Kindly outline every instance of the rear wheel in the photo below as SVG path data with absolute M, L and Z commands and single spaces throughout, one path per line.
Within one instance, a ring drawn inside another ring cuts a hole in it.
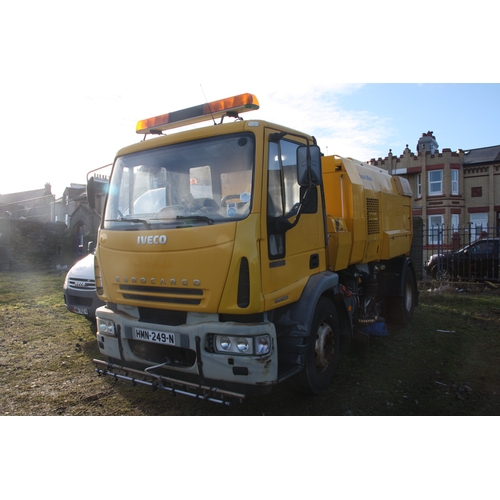
M 409 323 L 413 315 L 417 297 L 417 292 L 415 278 L 413 272 L 409 267 L 404 267 L 402 279 L 402 295 L 398 297 L 391 303 L 390 310 L 390 317 L 393 323 L 403 325 L 405 325 Z
M 317 303 L 311 327 L 306 357 L 305 367 L 300 376 L 300 383 L 299 388 L 304 392 L 312 394 L 318 394 L 330 385 L 339 359 L 340 337 L 340 332 L 338 318 L 336 309 L 334 305 L 329 299 L 322 297 Z

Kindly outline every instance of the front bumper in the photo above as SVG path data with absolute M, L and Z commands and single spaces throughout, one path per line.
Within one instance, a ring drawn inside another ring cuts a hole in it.
M 189 315 L 186 324 L 174 326 L 140 322 L 138 318 L 119 310 L 115 311 L 102 306 L 96 312 L 97 319 L 110 322 L 115 325 L 113 333 L 97 331 L 97 341 L 101 354 L 111 358 L 115 367 L 135 369 L 152 377 L 164 376 L 164 380 L 154 382 L 160 385 L 169 385 L 171 380 L 175 380 L 177 386 L 187 383 L 197 387 L 203 395 L 207 392 L 205 385 L 210 386 L 210 392 L 225 391 L 238 393 L 238 397 L 245 393 L 267 392 L 278 380 L 278 364 L 275 326 L 269 322 L 252 323 L 218 322 L 218 315 Z M 271 341 L 268 353 L 263 355 L 252 355 L 217 352 L 213 345 L 213 335 L 242 336 L 249 338 L 268 335 Z M 151 332 L 153 331 L 172 336 L 174 343 L 167 345 L 137 339 L 137 329 Z
M 96 309 L 104 305 L 103 301 L 99 299 L 95 291 L 74 289 L 69 287 L 64 287 L 63 291 L 65 304 L 68 310 L 73 313 L 83 315 L 90 319 L 94 319 L 95 315 Z

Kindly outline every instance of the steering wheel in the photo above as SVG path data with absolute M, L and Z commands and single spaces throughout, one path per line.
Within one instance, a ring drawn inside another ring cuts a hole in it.
M 225 196 L 221 199 L 222 204 L 223 203 L 227 203 L 229 199 L 230 200 L 233 199 L 237 199 L 241 201 L 238 202 L 242 203 L 241 200 L 240 195 L 241 194 L 230 194 Z
M 220 207 L 216 201 L 211 198 L 196 198 L 192 204 L 192 209 L 196 211 L 212 212 L 220 209 Z

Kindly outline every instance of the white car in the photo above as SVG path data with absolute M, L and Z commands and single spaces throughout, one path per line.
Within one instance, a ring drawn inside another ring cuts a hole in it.
M 94 254 L 89 254 L 84 258 L 77 262 L 67 273 L 63 288 L 65 304 L 69 311 L 78 314 L 83 315 L 91 321 L 95 321 L 95 310 L 105 303 L 98 298 L 96 292 L 94 270 Z

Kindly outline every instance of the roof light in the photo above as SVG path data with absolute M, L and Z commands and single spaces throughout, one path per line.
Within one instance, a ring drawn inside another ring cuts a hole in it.
M 180 110 L 139 121 L 136 127 L 136 132 L 140 134 L 146 134 L 155 131 L 161 131 L 201 122 L 211 119 L 215 119 L 229 114 L 237 116 L 239 113 L 259 109 L 259 104 L 257 98 L 253 95 L 247 93 Z

